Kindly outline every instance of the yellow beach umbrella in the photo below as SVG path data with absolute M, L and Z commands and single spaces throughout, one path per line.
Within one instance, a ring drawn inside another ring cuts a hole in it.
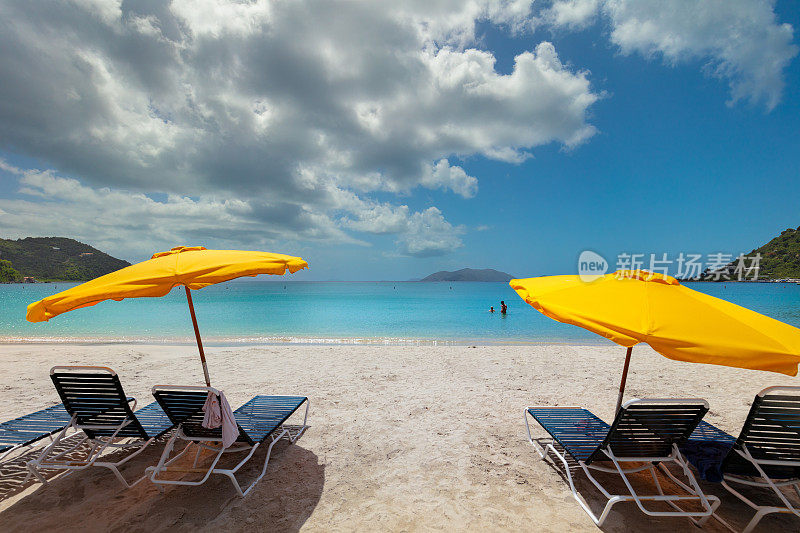
M 91 306 L 106 300 L 120 301 L 126 298 L 143 297 L 160 297 L 168 294 L 174 286 L 184 285 L 206 382 L 210 386 L 209 376 L 190 291 L 243 276 L 255 276 L 261 274 L 283 275 L 287 270 L 292 273 L 308 267 L 307 262 L 298 257 L 257 251 L 223 250 L 208 250 L 203 247 L 177 247 L 165 252 L 156 253 L 149 260 L 126 267 L 28 305 L 26 319 L 31 322 L 46 321 L 60 314 L 79 308 Z
M 688 288 L 670 276 L 638 270 L 617 272 L 586 281 L 574 275 L 554 276 L 510 280 L 510 286 L 528 303 L 545 315 L 560 322 L 576 325 L 598 334 L 628 348 L 620 389 L 617 407 L 621 404 L 633 345 L 646 342 L 656 351 L 669 359 L 775 372 L 796 376 L 800 360 L 800 329 L 748 309 Z

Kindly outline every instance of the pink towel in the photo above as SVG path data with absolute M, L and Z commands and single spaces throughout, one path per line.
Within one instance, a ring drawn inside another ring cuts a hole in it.
M 220 391 L 218 400 L 216 394 L 209 392 L 205 403 L 202 409 L 205 414 L 202 426 L 208 429 L 214 429 L 222 426 L 222 431 L 223 447 L 226 448 L 231 446 L 235 442 L 239 435 L 238 426 L 231 408 L 223 392 Z

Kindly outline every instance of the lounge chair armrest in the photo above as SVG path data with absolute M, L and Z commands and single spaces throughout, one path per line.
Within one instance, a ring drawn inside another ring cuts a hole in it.
M 159 390 L 163 389 L 168 390 L 193 391 L 204 391 L 211 392 L 219 396 L 220 391 L 212 387 L 204 386 L 196 386 L 174 385 L 159 384 L 152 387 L 151 392 L 154 394 Z
M 800 386 L 772 386 L 764 389 L 760 391 L 757 395 L 758 397 L 762 397 L 768 394 L 771 394 L 783 392 L 793 394 L 795 395 L 800 394 Z
M 73 371 L 74 370 L 88 370 L 103 371 L 107 372 L 112 375 L 116 375 L 116 372 L 112 369 L 108 367 L 102 366 L 53 366 L 50 371 L 50 375 L 53 375 L 56 371 L 61 370 Z
M 556 406 L 550 405 L 530 405 L 525 408 L 526 412 L 528 409 L 543 408 L 550 408 L 557 409 L 561 408 L 568 409 L 582 408 L 582 406 L 572 405 L 560 405 Z
M 699 404 L 703 405 L 707 408 L 709 408 L 708 402 L 702 398 L 643 398 L 645 399 L 637 398 L 633 398 L 626 401 L 622 406 L 622 408 L 626 408 L 631 405 L 642 404 Z

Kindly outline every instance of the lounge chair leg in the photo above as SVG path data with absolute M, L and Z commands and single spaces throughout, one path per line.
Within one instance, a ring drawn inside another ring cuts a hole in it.
M 742 533 L 750 533 L 756 526 L 764 516 L 770 512 L 766 509 L 760 509 L 756 513 L 751 520 L 745 527 L 742 531 Z
M 702 528 L 709 519 L 713 517 L 726 527 L 734 531 L 727 523 L 716 515 L 716 509 L 721 505 L 721 500 L 715 496 L 705 496 L 702 492 L 696 480 L 692 474 L 689 465 L 677 449 L 675 449 L 675 461 L 683 470 L 684 474 L 691 485 L 691 487 L 678 478 L 662 463 L 658 463 L 658 468 L 674 483 L 688 493 L 700 496 L 702 493 L 711 511 L 709 515 L 697 519 L 693 517 L 687 517 L 697 527 Z M 674 502 L 668 501 L 671 506 L 677 510 L 681 510 Z M 706 504 L 701 497 L 701 504 L 706 508 Z M 661 488 L 656 479 L 656 484 Z M 654 478 L 655 480 L 655 473 L 653 473 Z
M 291 433 L 287 431 L 287 436 L 290 442 L 290 443 L 294 444 L 304 433 L 308 427 L 307 423 L 308 413 L 309 412 L 310 400 L 307 399 L 305 402 L 305 411 L 303 423 L 301 427 L 297 433 L 293 437 Z
M 30 461 L 27 463 L 28 473 L 28 477 L 32 475 L 40 482 L 44 485 L 48 483 L 47 479 L 40 473 L 38 469 L 35 461 Z M 27 481 L 27 476 L 26 479 Z
M 288 431 L 284 429 L 277 437 L 272 436 L 272 441 L 269 446 L 267 452 L 262 469 L 261 474 L 250 484 L 246 490 L 242 492 L 237 483 L 236 482 L 238 493 L 239 491 L 240 496 L 245 497 L 258 482 L 264 477 L 270 458 L 272 450 L 276 442 L 278 442 L 284 435 L 288 434 Z
M 742 531 L 742 533 L 750 533 L 766 515 L 774 513 L 790 513 L 794 512 L 785 508 L 766 506 L 761 506 L 753 502 L 732 487 L 725 481 L 721 482 L 725 489 L 757 512 L 755 514 Z M 722 522 L 726 525 L 728 523 Z
M 532 437 L 528 417 L 530 415 L 527 409 L 523 413 L 524 422 L 525 420 L 527 434 L 529 442 L 533 445 L 538 455 L 540 460 L 544 461 L 546 457 L 547 453 L 545 449 L 536 441 Z
M 116 463 L 95 462 L 95 466 L 104 467 L 109 469 L 125 487 L 129 489 L 132 488 L 142 481 L 147 477 L 146 473 L 134 481 L 129 483 L 124 477 L 119 470 L 119 467 L 138 455 L 147 448 L 148 445 L 153 442 L 154 438 L 152 438 L 141 444 L 140 449 L 131 454 L 127 455 L 124 459 Z
M 57 438 L 51 438 L 51 443 L 43 450 L 36 459 L 27 462 L 27 467 L 30 473 L 34 475 L 43 485 L 47 485 L 47 480 L 38 470 L 43 459 L 48 456 L 51 451 L 64 437 L 68 431 L 69 428 L 74 426 L 77 420 L 76 416 L 72 416 L 70 422 L 63 430 L 59 432 Z
M 195 468 L 196 467 L 203 448 L 199 447 L 198 447 L 193 463 L 193 468 Z

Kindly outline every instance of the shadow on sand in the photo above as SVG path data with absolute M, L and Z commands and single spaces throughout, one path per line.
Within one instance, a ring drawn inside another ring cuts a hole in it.
M 728 532 L 729 530 L 711 517 L 701 529 L 696 526 L 687 518 L 661 517 L 650 517 L 641 512 L 634 502 L 624 502 L 614 506 L 600 530 L 609 532 L 628 531 L 648 531 L 652 533 L 664 531 Z M 717 496 L 722 501 L 717 513 L 735 529 L 741 531 L 754 514 L 753 510 L 725 490 L 720 484 L 697 480 L 705 494 Z M 599 515 L 606 503 L 606 499 L 584 474 L 581 468 L 567 455 L 575 487 L 595 514 Z M 764 518 L 756 531 L 791 531 L 797 529 L 797 519 L 791 515 L 779 514 Z M 617 494 L 629 494 L 619 475 L 594 472 L 595 476 L 610 493 Z M 640 472 L 628 475 L 634 490 L 651 493 L 654 487 L 649 472 Z M 768 491 L 760 488 L 742 488 L 742 493 L 760 503 L 777 502 L 777 498 Z M 666 494 L 686 494 L 662 473 L 658 472 L 659 480 Z M 563 481 L 566 490 L 569 490 L 568 479 L 562 465 L 549 459 L 545 462 Z M 646 506 L 655 511 L 670 511 L 666 504 L 651 503 Z M 684 478 L 679 468 L 671 466 L 669 471 L 680 479 Z M 800 504 L 797 496 L 788 491 L 783 492 L 792 501 Z M 699 506 L 685 506 L 686 509 L 699 510 Z M 559 450 L 565 453 L 562 447 L 558 446 Z M 591 521 L 587 515 L 586 520 Z
M 239 498 L 229 480 L 223 476 L 213 476 L 202 486 L 171 486 L 161 493 L 148 479 L 127 491 L 107 469 L 96 468 L 54 476 L 51 472 L 46 487 L 25 479 L 27 472 L 24 462 L 36 456 L 35 450 L 3 466 L 0 487 L 0 531 L 41 531 L 47 529 L 94 531 L 193 531 L 206 529 L 220 531 L 298 531 L 310 516 L 320 499 L 325 479 L 325 467 L 314 453 L 301 447 L 302 438 L 295 445 L 283 440 L 275 445 L 266 474 L 246 498 Z M 163 448 L 163 442 L 156 442 L 126 467 L 122 474 L 129 480 L 142 475 L 146 467 L 156 463 Z M 259 475 L 266 452 L 264 446 L 237 475 L 241 483 L 249 483 Z M 242 458 L 232 453 L 231 464 Z

